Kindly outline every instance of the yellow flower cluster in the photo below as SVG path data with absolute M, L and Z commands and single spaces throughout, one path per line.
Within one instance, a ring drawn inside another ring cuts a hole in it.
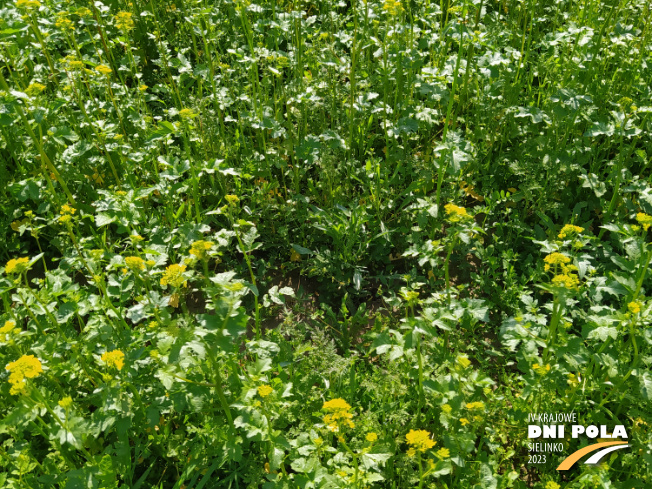
M 641 309 L 641 304 L 635 301 L 633 302 L 628 303 L 628 308 L 629 312 L 633 314 L 637 314 L 640 313 Z
M 539 374 L 539 375 L 543 375 L 547 374 L 550 371 L 551 367 L 549 363 L 544 366 L 536 363 L 532 365 L 533 370 Z
M 428 450 L 435 446 L 436 442 L 430 439 L 430 433 L 425 430 L 415 430 L 411 429 L 409 433 L 406 436 L 406 442 L 410 447 L 407 452 L 409 456 L 414 456 L 417 451 L 423 453 Z
M 257 388 L 258 394 L 263 398 L 267 397 L 269 395 L 273 392 L 273 388 L 267 384 L 263 385 L 262 385 Z
M 567 256 L 561 253 L 556 252 L 548 255 L 544 258 L 545 265 L 544 267 L 545 271 L 549 271 L 553 267 L 557 268 L 557 266 L 561 266 L 563 271 L 566 264 L 570 263 L 571 259 Z
M 186 286 L 186 281 L 182 275 L 182 273 L 188 268 L 184 265 L 173 264 L 168 266 L 161 279 L 160 284 L 164 286 L 169 285 L 176 287 Z
M 46 86 L 42 84 L 37 82 L 33 82 L 26 88 L 25 93 L 31 97 L 38 95 L 46 89 Z
M 63 12 L 58 14 L 58 18 L 55 22 L 55 26 L 63 31 L 74 31 L 74 23 L 70 19 L 66 17 L 67 13 Z
M 34 355 L 24 355 L 14 362 L 9 363 L 6 368 L 10 373 L 8 381 L 12 386 L 9 394 L 16 395 L 24 392 L 27 386 L 25 379 L 29 379 L 37 377 L 43 372 L 42 366 L 39 360 Z
M 185 109 L 180 110 L 178 114 L 180 118 L 184 120 L 187 119 L 192 119 L 200 115 L 193 110 L 188 108 L 183 108 Z
M 125 262 L 128 268 L 132 270 L 133 271 L 141 271 L 145 269 L 145 264 L 142 258 L 135 256 L 128 256 L 130 257 L 125 257 Z
M 642 225 L 645 231 L 649 231 L 648 230 L 652 224 L 652 216 L 644 213 L 638 213 L 636 217 L 637 222 Z
M 459 222 L 473 218 L 467 212 L 466 208 L 462 207 L 449 203 L 444 206 L 445 211 L 447 215 L 448 220 L 451 222 Z
M 16 5 L 19 8 L 24 8 L 30 10 L 35 8 L 39 8 L 41 5 L 40 1 L 34 0 L 17 0 Z
M 584 228 L 577 226 L 569 224 L 565 224 L 567 225 L 564 225 L 560 232 L 558 236 L 560 239 L 564 239 L 567 237 L 573 237 L 577 234 L 584 232 Z
M 96 66 L 95 70 L 100 73 L 106 76 L 110 75 L 112 73 L 112 69 L 105 65 L 101 64 L 97 66 Z
M 227 202 L 232 205 L 238 204 L 237 203 L 241 200 L 235 195 L 230 195 L 227 195 L 224 197 Z
M 76 71 L 84 69 L 84 63 L 76 58 L 72 55 L 69 55 L 62 59 L 61 58 L 61 63 L 64 65 L 64 69 L 71 71 Z
M 92 16 L 92 13 L 89 8 L 81 7 L 77 9 L 75 13 L 79 16 L 82 17 L 88 17 Z
M 29 257 L 24 257 L 16 259 L 12 259 L 6 264 L 5 271 L 8 274 L 17 273 L 21 273 L 27 270 L 29 261 Z
M 199 240 L 191 244 L 190 254 L 195 256 L 201 259 L 205 258 L 206 254 L 212 247 L 213 243 L 208 241 Z
M 2 342 L 6 341 L 6 336 L 12 333 L 16 326 L 16 323 L 12 320 L 7 320 L 4 325 L 0 329 L 0 341 L 3 341 Z
M 354 413 L 350 413 L 351 407 L 346 401 L 340 398 L 338 398 L 325 402 L 321 408 L 328 413 L 324 416 L 323 420 L 330 430 L 334 432 L 339 432 L 343 426 L 347 426 L 350 428 L 354 428 L 355 424 L 351 420 Z
M 102 354 L 101 359 L 106 365 L 110 367 L 112 366 L 120 370 L 124 367 L 124 362 L 125 354 L 120 350 L 114 350 L 110 352 L 106 352 Z
M 577 289 L 579 286 L 579 279 L 577 275 L 571 273 L 567 274 L 560 274 L 555 276 L 552 280 L 552 284 L 558 287 L 562 287 L 568 289 Z
M 58 405 L 64 409 L 66 409 L 66 410 L 71 408 L 73 404 L 73 400 L 70 396 L 66 396 L 68 397 L 65 397 L 59 401 L 58 400 Z
M 483 402 L 479 401 L 475 402 L 467 403 L 466 405 L 466 409 L 473 410 L 483 410 L 485 406 Z
M 383 4 L 383 8 L 389 15 L 394 16 L 398 15 L 402 10 L 403 8 L 401 4 L 400 0 L 385 0 Z
M 450 457 L 450 453 L 449 449 L 445 448 L 442 448 L 436 452 L 435 455 L 439 458 L 443 460 L 444 459 L 446 459 Z
M 546 484 L 545 489 L 560 489 L 560 485 L 558 484 L 553 481 L 548 481 Z
M 132 19 L 132 14 L 128 12 L 122 11 L 115 16 L 116 26 L 120 29 L 126 31 L 132 30 L 135 25 Z
M 371 443 L 373 443 L 378 440 L 378 436 L 375 432 L 371 432 L 366 435 L 366 440 Z

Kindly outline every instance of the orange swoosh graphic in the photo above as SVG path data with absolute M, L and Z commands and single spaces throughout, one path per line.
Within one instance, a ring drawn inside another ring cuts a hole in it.
M 603 442 L 587 446 L 575 452 L 569 456 L 558 466 L 556 470 L 560 471 L 569 469 L 581 458 L 585 455 L 601 448 L 616 445 L 623 445 L 629 442 Z

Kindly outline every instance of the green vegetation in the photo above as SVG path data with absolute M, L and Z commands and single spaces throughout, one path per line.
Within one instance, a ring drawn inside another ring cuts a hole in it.
M 651 6 L 647 0 L 507 0 L 417 1 L 157 0 L 5 0 L 0 6 L 0 360 L 0 485 L 4 488 L 131 489 L 457 488 L 630 489 L 652 485 L 652 298 L 652 243 Z M 612 453 L 598 466 L 578 464 L 565 473 L 554 470 L 566 456 L 592 440 L 566 440 L 564 453 L 548 453 L 546 463 L 529 463 L 527 429 L 529 413 L 572 413 L 585 425 L 626 426 L 630 448 Z

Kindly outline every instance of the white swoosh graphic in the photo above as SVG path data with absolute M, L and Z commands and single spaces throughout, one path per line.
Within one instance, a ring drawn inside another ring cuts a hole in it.
M 612 446 L 601 450 L 597 452 L 584 462 L 586 464 L 598 464 L 601 459 L 608 454 L 616 450 L 629 447 L 629 445 L 619 445 L 615 446 Z

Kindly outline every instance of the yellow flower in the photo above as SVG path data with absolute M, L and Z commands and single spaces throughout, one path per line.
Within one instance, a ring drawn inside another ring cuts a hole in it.
M 577 275 L 571 274 L 562 274 L 554 276 L 552 280 L 552 284 L 556 286 L 568 289 L 577 289 L 579 285 L 579 279 Z
M 410 457 L 414 457 L 416 454 L 416 450 L 413 448 L 409 448 L 406 453 Z
M 483 402 L 479 401 L 477 402 L 467 403 L 466 406 L 467 409 L 472 410 L 483 410 L 485 406 Z
M 442 459 L 442 460 L 450 457 L 450 453 L 449 449 L 445 448 L 440 448 L 435 454 L 438 458 Z
M 411 430 L 406 436 L 406 440 L 407 444 L 411 446 L 411 448 L 418 451 L 422 453 L 431 448 L 435 446 L 436 442 L 430 439 L 430 433 L 425 430 Z
M 571 261 L 569 257 L 561 253 L 555 252 L 548 255 L 544 258 L 545 265 L 544 270 L 548 272 L 551 268 L 551 266 L 555 266 L 555 270 L 557 266 L 562 266 L 562 267 Z
M 351 420 L 354 415 L 348 411 L 352 408 L 344 399 L 338 398 L 325 402 L 321 408 L 328 413 L 324 416 L 323 420 L 330 430 L 334 432 L 339 432 L 342 427 L 347 426 L 350 428 L 354 428 L 355 424 Z
M 116 27 L 121 30 L 128 31 L 133 29 L 135 24 L 132 19 L 132 14 L 128 12 L 122 11 L 115 16 L 116 23 Z
M 184 265 L 173 264 L 168 266 L 161 279 L 159 283 L 163 286 L 170 285 L 176 287 L 186 286 L 186 281 L 182 275 L 185 271 L 187 267 Z
M 212 242 L 200 240 L 201 241 L 195 241 L 191 246 L 190 254 L 196 256 L 201 259 L 205 258 L 207 252 L 212 248 L 213 244 Z
M 452 412 L 452 408 L 449 404 L 445 404 L 441 406 L 442 411 L 447 414 L 449 414 Z
M 23 257 L 21 258 L 9 260 L 5 268 L 5 273 L 9 274 L 16 273 L 22 273 L 28 269 L 29 257 Z
M 196 113 L 193 109 L 185 108 L 181 110 L 180 110 L 178 114 L 181 119 L 192 119 L 200 115 Z
M 569 373 L 568 376 L 567 383 L 574 387 L 580 384 L 580 380 L 577 375 L 573 374 L 574 373 Z
M 464 418 L 460 418 L 460 424 L 461 422 L 462 426 L 465 426 L 470 423 L 468 419 Z
M 92 12 L 87 8 L 83 7 L 81 7 L 77 9 L 75 13 L 79 16 L 82 17 L 88 17 L 92 16 Z
M 121 370 L 124 366 L 124 362 L 125 354 L 120 350 L 114 350 L 110 352 L 106 352 L 102 354 L 101 359 L 109 367 L 113 366 L 119 370 Z
M 237 204 L 240 200 L 236 195 L 227 195 L 223 198 L 230 204 L 233 205 Z
M 0 329 L 0 334 L 8 334 L 12 332 L 16 325 L 16 323 L 12 320 L 7 320 L 4 325 Z
M 648 232 L 648 230 L 652 224 L 652 216 L 649 215 L 645 213 L 638 213 L 636 216 L 636 220 L 642 225 L 644 230 Z
M 128 268 L 132 270 L 133 271 L 140 271 L 144 270 L 145 266 L 143 259 L 139 257 L 135 256 L 128 256 L 130 257 L 125 257 L 125 262 Z
M 549 372 L 551 368 L 550 364 L 546 364 L 545 366 L 542 366 L 536 363 L 532 365 L 533 370 L 539 374 L 540 375 L 544 375 L 548 373 Z
M 640 303 L 636 302 L 632 302 L 628 303 L 628 309 L 632 314 L 636 314 L 640 313 L 641 309 L 641 307 Z
M 9 363 L 6 368 L 10 373 L 8 381 L 12 386 L 9 394 L 16 395 L 24 392 L 27 385 L 25 379 L 31 379 L 39 376 L 43 371 L 40 361 L 34 355 L 24 355 L 14 362 Z
M 29 218 L 25 218 L 17 221 L 13 221 L 10 226 L 12 230 L 16 232 L 20 232 L 20 227 L 24 225 L 29 223 L 30 219 Z
M 383 4 L 383 9 L 391 16 L 395 16 L 402 11 L 402 6 L 399 0 L 385 0 Z
M 67 214 L 59 217 L 59 222 L 63 224 L 67 224 L 71 223 L 72 219 L 72 216 Z
M 142 92 L 146 91 L 148 88 L 148 86 L 144 84 L 140 84 L 142 85 L 139 85 L 138 89 Z
M 66 204 L 64 204 L 61 208 L 60 213 L 61 215 L 65 215 L 68 214 L 73 215 L 76 211 L 76 209 Z
M 65 16 L 65 12 L 64 14 L 59 16 L 59 17 L 55 22 L 55 26 L 60 29 L 64 31 L 70 31 L 74 30 L 74 24 L 71 20 L 66 17 Z
M 580 233 L 584 231 L 584 228 L 577 226 L 569 224 L 565 224 L 567 225 L 564 225 L 560 232 L 558 236 L 561 240 L 569 236 L 573 236 Z
M 445 211 L 448 216 L 448 220 L 451 222 L 458 222 L 464 220 L 470 219 L 471 217 L 467 212 L 466 208 L 462 207 L 449 203 L 444 206 Z
M 35 8 L 39 8 L 41 5 L 40 1 L 34 0 L 17 0 L 15 5 L 19 8 L 22 8 L 30 10 Z
M 378 437 L 378 436 L 375 432 L 371 432 L 366 435 L 366 440 L 371 443 L 377 441 Z
M 323 439 L 320 437 L 318 437 L 312 440 L 315 446 L 320 447 L 323 443 Z
M 464 368 L 468 368 L 471 363 L 467 356 L 463 355 L 459 355 L 456 359 L 457 363 L 463 367 Z
M 546 483 L 545 489 L 560 489 L 560 485 L 554 482 L 554 481 L 550 481 Z
M 46 86 L 37 82 L 33 82 L 26 88 L 25 93 L 30 96 L 32 97 L 39 94 L 45 90 Z
M 112 73 L 112 69 L 105 65 L 101 64 L 97 66 L 96 66 L 95 70 L 100 73 L 107 76 L 111 74 Z
M 266 385 L 262 385 L 257 388 L 258 394 L 263 398 L 267 397 L 269 395 L 273 392 L 273 388 L 271 386 L 264 384 Z
M 58 405 L 64 409 L 68 409 L 72 406 L 73 402 L 72 397 L 68 396 L 58 401 Z
M 64 66 L 64 69 L 71 71 L 78 71 L 84 69 L 84 63 L 76 58 L 72 55 L 69 55 L 64 58 L 60 60 Z

